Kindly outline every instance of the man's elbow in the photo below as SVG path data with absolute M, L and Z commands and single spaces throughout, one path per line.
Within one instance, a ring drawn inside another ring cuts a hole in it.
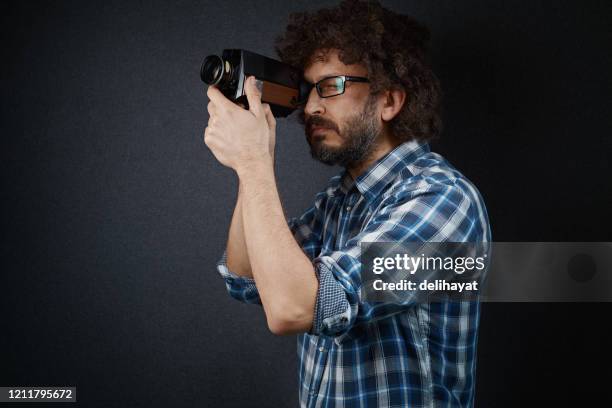
M 288 335 L 308 332 L 311 328 L 313 320 L 313 311 L 300 310 L 291 312 L 285 310 L 275 313 L 271 313 L 267 318 L 268 329 L 275 335 Z

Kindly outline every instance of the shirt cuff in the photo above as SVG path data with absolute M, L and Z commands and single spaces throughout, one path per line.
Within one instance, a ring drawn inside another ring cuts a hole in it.
M 228 293 L 234 298 L 243 302 L 261 304 L 258 291 L 255 282 L 253 278 L 239 276 L 228 269 L 227 264 L 227 254 L 225 250 L 217 265 L 217 269 L 219 273 L 224 279 Z
M 315 270 L 319 283 L 313 319 L 313 325 L 309 334 L 331 336 L 337 336 L 347 331 L 351 323 L 351 308 L 345 290 L 342 286 L 335 278 L 333 272 L 333 266 L 328 265 L 320 259 L 315 264 Z

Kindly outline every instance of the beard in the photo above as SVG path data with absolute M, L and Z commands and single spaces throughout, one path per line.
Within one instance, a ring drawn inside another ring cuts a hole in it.
M 307 117 L 303 120 L 312 158 L 328 165 L 336 165 L 347 167 L 354 165 L 368 158 L 375 148 L 377 138 L 381 131 L 381 126 L 378 122 L 376 116 L 376 97 L 370 96 L 367 101 L 365 106 L 361 112 L 349 118 L 341 130 L 337 124 L 330 120 L 316 115 Z M 324 145 L 323 140 L 312 137 L 312 129 L 314 126 L 327 128 L 335 131 L 341 138 L 345 142 L 339 147 L 328 147 Z

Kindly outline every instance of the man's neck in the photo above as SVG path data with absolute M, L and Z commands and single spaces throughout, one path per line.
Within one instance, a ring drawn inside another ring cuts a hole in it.
M 349 165 L 346 169 L 354 180 L 370 168 L 378 160 L 386 155 L 402 143 L 402 142 L 393 137 L 385 136 L 381 135 L 378 141 L 377 141 L 369 155 L 363 161 Z

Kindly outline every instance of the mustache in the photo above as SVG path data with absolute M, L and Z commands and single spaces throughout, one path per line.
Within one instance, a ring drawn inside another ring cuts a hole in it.
M 307 115 L 303 117 L 303 122 L 305 126 L 305 130 L 306 134 L 310 137 L 312 133 L 314 127 L 318 127 L 327 128 L 335 131 L 338 133 L 340 133 L 338 126 L 332 121 L 328 119 L 322 117 L 318 115 L 311 116 Z

